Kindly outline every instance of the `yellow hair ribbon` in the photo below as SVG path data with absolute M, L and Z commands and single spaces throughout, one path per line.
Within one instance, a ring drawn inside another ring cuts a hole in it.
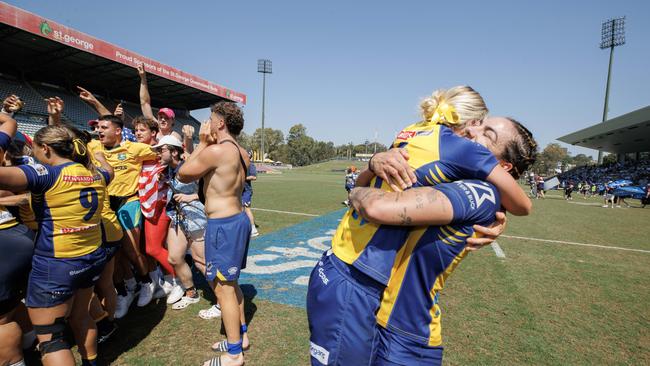
M 87 152 L 87 148 L 83 141 L 77 138 L 76 138 L 71 142 L 73 142 L 74 150 L 77 155 L 81 156 L 85 156 Z
M 457 125 L 459 123 L 460 119 L 454 107 L 443 101 L 436 108 L 432 116 L 429 121 L 430 123 L 437 124 Z

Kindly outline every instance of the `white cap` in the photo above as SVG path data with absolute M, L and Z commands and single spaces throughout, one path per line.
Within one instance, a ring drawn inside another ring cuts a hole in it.
M 159 148 L 165 145 L 169 145 L 178 147 L 183 148 L 183 145 L 181 141 L 177 138 L 172 135 L 166 135 L 161 138 L 157 144 L 152 147 L 155 148 Z

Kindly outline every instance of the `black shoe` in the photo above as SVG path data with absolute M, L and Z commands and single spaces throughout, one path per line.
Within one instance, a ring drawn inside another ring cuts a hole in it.
M 100 344 L 108 341 L 110 337 L 114 334 L 118 327 L 117 326 L 114 321 L 111 321 L 107 319 L 104 319 L 97 323 L 98 334 L 97 337 L 97 343 Z

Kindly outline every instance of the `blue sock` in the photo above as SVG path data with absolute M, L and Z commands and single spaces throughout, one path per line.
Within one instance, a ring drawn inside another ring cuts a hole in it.
M 239 355 L 237 354 L 243 353 L 242 345 L 242 341 L 240 338 L 240 341 L 236 343 L 232 344 L 227 342 L 227 352 L 231 355 Z
M 243 334 L 247 332 L 247 328 L 248 329 L 246 324 L 242 324 L 240 330 L 240 334 Z
M 82 359 L 82 366 L 97 366 L 96 359 L 90 360 L 86 359 Z

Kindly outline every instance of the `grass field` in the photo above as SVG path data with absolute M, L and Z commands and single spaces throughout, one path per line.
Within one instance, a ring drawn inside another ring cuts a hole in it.
M 638 252 L 501 237 L 498 241 L 506 256 L 498 259 L 490 246 L 470 255 L 453 275 L 442 295 L 445 364 L 452 365 L 558 365 L 650 364 L 650 246 L 649 233 L 650 209 L 626 208 L 606 209 L 598 206 L 599 200 L 576 198 L 571 202 L 564 201 L 558 192 L 553 192 L 547 199 L 534 201 L 534 215 L 524 218 L 510 217 L 506 235 L 645 250 Z M 197 311 L 210 305 L 205 299 L 198 305 L 178 313 L 161 302 L 140 310 L 133 306 L 114 339 L 101 348 L 101 359 L 116 365 L 198 365 L 214 355 L 209 348 L 212 343 L 222 339 L 221 320 L 206 321 L 196 317 Z M 329 162 L 320 165 L 297 169 L 276 175 L 261 175 L 254 185 L 254 207 L 319 215 L 342 208 L 341 202 L 345 197 L 341 170 L 351 162 Z M 275 303 L 255 297 L 246 299 L 252 346 L 246 357 L 248 365 L 309 365 L 307 324 L 305 309 Z M 260 211 L 254 211 L 261 235 L 310 219 L 306 216 Z

